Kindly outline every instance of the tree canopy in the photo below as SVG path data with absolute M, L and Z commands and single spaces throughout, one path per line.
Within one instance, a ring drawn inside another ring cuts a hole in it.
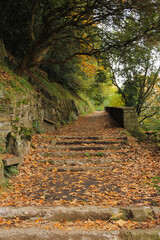
M 127 106 L 132 106 L 136 107 L 138 115 L 141 115 L 141 119 L 146 118 L 141 114 L 149 105 L 145 103 L 149 99 L 153 102 L 151 95 L 158 99 L 156 86 L 158 79 L 159 67 L 153 69 L 155 53 L 159 53 L 160 25 L 160 0 L 50 0 L 14 0 L 1 0 L 0 5 L 1 22 L 0 23 L 0 37 L 3 41 L 7 50 L 17 61 L 16 72 L 22 75 L 35 67 L 39 67 L 48 73 L 49 81 L 53 82 L 57 82 L 69 89 L 86 90 L 96 104 L 102 104 L 103 101 L 107 101 L 106 86 L 110 87 L 111 78 L 123 97 L 116 97 L 118 102 Z M 114 91 L 117 95 L 117 90 L 111 87 L 110 91 Z
M 61 0 L 57 1 L 49 0 L 36 0 L 32 1 L 28 0 L 17 1 L 7 0 L 9 1 L 2 0 L 0 4 L 1 21 L 0 25 L 1 31 L 1 37 L 12 54 L 22 58 L 18 71 L 23 72 L 37 65 L 43 64 L 47 61 L 54 63 L 63 63 L 75 56 L 80 55 L 94 55 L 99 58 L 101 52 L 110 52 L 118 48 L 122 49 L 136 41 L 151 41 L 155 44 L 159 39 L 160 17 L 159 13 L 160 7 L 160 2 L 157 0 L 138 0 L 134 1 L 128 0 L 124 1 L 118 0 Z M 63 44 L 70 46 L 66 55 L 61 62 L 51 53 L 56 49 L 60 49 Z

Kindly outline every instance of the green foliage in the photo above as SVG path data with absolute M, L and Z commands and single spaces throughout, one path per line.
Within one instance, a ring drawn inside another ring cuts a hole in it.
M 102 157 L 103 157 L 104 154 L 102 152 L 99 152 L 98 151 L 97 156 Z
M 33 133 L 32 129 L 27 129 L 26 127 L 22 127 L 21 125 L 19 132 L 20 135 L 22 139 L 25 139 L 30 141 L 32 138 Z
M 86 115 L 85 114 L 94 112 L 95 110 L 93 105 L 88 97 L 86 97 L 86 94 L 81 92 L 78 92 L 77 95 L 78 96 L 73 98 L 75 102 L 80 114 L 82 115 Z
M 159 30 L 159 21 L 160 17 L 159 10 L 160 4 L 158 0 L 152 1 L 148 0 L 144 1 L 127 1 L 126 5 L 119 1 L 111 1 L 107 0 L 97 1 L 74 1 L 67 0 L 53 1 L 49 0 L 29 1 L 30 0 L 14 1 L 10 0 L 6 1 L 2 0 L 0 3 L 0 12 L 2 20 L 0 24 L 1 31 L 0 36 L 3 40 L 8 51 L 13 55 L 17 57 L 17 62 L 20 63 L 17 72 L 24 74 L 29 70 L 37 66 L 46 71 L 48 75 L 48 80 L 38 75 L 36 81 L 40 83 L 37 90 L 44 90 L 44 94 L 51 98 L 54 96 L 58 98 L 74 98 L 70 90 L 76 93 L 80 91 L 87 92 L 88 96 L 92 99 L 92 103 L 100 110 L 105 106 L 122 106 L 123 102 L 121 97 L 116 91 L 111 94 L 107 94 L 108 83 L 110 79 L 109 71 L 105 71 L 110 63 L 118 60 L 125 65 L 125 71 L 119 67 L 122 77 L 126 76 L 130 78 L 137 65 L 143 67 L 147 59 L 148 52 L 145 47 L 140 53 L 139 48 L 147 42 L 146 46 L 155 45 L 158 43 Z M 143 76 L 139 71 L 132 80 L 124 83 L 122 91 L 120 92 L 123 96 L 127 106 L 136 106 L 138 114 L 141 110 L 141 103 L 139 98 L 141 86 L 140 80 Z M 24 78 L 14 77 L 7 83 L 10 87 L 8 91 L 20 92 L 24 93 L 31 87 Z M 101 59 L 106 69 L 98 67 L 96 59 Z M 91 61 L 91 55 L 95 56 Z M 127 92 L 126 96 L 121 92 Z
M 26 99 L 22 99 L 24 100 L 20 100 L 16 102 L 17 107 L 20 107 L 21 104 L 27 105 L 28 104 L 28 100 Z
M 147 118 L 153 116 L 158 110 L 157 106 L 159 101 L 158 92 L 155 88 L 158 81 L 158 75 L 160 71 L 160 67 L 156 66 L 155 62 L 157 59 L 155 52 L 156 50 L 158 55 L 158 49 L 154 47 L 148 46 L 144 46 L 141 44 L 135 44 L 134 46 L 130 46 L 123 52 L 123 56 L 118 50 L 111 58 L 112 58 L 110 65 L 112 70 L 112 76 L 114 85 L 118 88 L 119 93 L 121 93 L 123 97 L 125 102 L 125 106 L 131 107 L 135 107 L 137 114 L 140 118 L 140 123 Z
M 5 190 L 6 191 L 12 187 L 8 179 L 5 179 L 5 182 L 0 185 L 0 188 L 4 190 L 3 191 Z
M 44 133 L 44 132 L 41 128 L 40 123 L 38 119 L 36 119 L 32 121 L 32 125 L 33 129 L 36 133 Z
M 0 65 L 1 70 L 6 74 L 0 76 L 1 83 L 1 87 L 4 91 L 5 92 L 5 96 L 9 98 L 7 99 L 13 98 L 14 95 L 20 93 L 27 94 L 25 93 L 29 94 L 30 91 L 33 91 L 33 89 L 31 85 L 29 83 L 24 77 L 20 77 L 15 74 L 13 70 L 12 71 L 9 67 L 2 65 Z M 25 99 L 24 101 L 26 101 Z
M 95 82 L 98 83 L 106 83 L 107 80 L 105 72 L 100 69 L 98 69 L 95 77 Z
M 6 178 L 10 178 L 14 175 L 17 175 L 18 173 L 18 169 L 17 165 L 10 165 L 12 166 L 8 166 L 4 168 L 4 175 Z
M 149 118 L 144 121 L 143 121 L 142 125 L 141 125 L 144 130 L 147 131 L 159 131 L 160 133 L 160 120 L 158 115 L 157 118 L 151 117 L 153 118 Z
M 10 0 L 6 1 L 2 0 L 0 3 L 0 12 L 2 20 L 0 23 L 1 34 L 0 36 L 4 41 L 7 48 L 13 55 L 24 58 L 21 65 L 21 71 L 24 71 L 35 66 L 51 61 L 53 64 L 62 62 L 63 63 L 72 57 L 82 54 L 101 56 L 101 52 L 110 52 L 116 49 L 122 49 L 136 41 L 141 40 L 142 43 L 145 39 L 149 42 L 158 40 L 159 28 L 159 17 L 160 19 L 159 8 L 160 4 L 158 0 L 154 1 L 149 0 L 143 1 L 135 1 L 134 4 L 130 1 L 123 5 L 121 1 L 108 1 L 110 0 L 94 1 L 64 0 L 58 1 L 44 0 L 34 1 L 24 0 L 20 1 L 16 0 L 14 1 Z M 61 59 L 61 52 L 66 48 L 66 55 Z
M 70 90 L 65 88 L 65 87 L 58 83 L 49 81 L 46 76 L 43 76 L 42 71 L 35 69 L 37 70 L 32 70 L 34 77 L 31 81 L 35 88 L 37 88 L 44 94 L 46 98 L 53 99 L 63 99 L 74 100 L 74 102 L 75 102 L 80 114 L 83 114 L 81 115 L 94 111 L 94 108 L 89 99 L 88 97 L 87 99 L 85 92 L 84 92 L 77 90 Z
M 15 121 L 18 123 L 20 119 L 19 117 L 16 117 Z
M 122 106 L 124 105 L 123 100 L 121 96 L 118 92 L 117 88 L 113 86 L 112 81 L 110 69 L 108 68 L 105 69 L 101 64 L 99 66 L 98 70 L 96 71 L 95 78 L 93 83 L 87 92 L 92 102 L 95 106 L 96 110 L 103 110 L 105 106 Z
M 153 185 L 160 194 L 160 176 L 156 176 L 154 177 L 153 177 L 152 181 Z
M 34 73 L 34 78 L 32 84 L 47 97 L 47 96 L 49 97 L 50 96 L 62 99 L 71 99 L 72 97 L 72 92 L 71 94 L 70 90 L 64 88 L 61 84 L 54 82 L 50 82 L 46 76 L 42 76 L 41 73 L 41 71 L 38 71 L 32 70 L 33 75 Z
M 102 105 L 105 100 L 106 97 L 105 97 L 103 84 L 99 83 L 95 85 L 90 89 L 90 93 L 91 99 L 93 99 L 95 107 L 96 106 Z
M 107 106 L 120 107 L 124 106 L 124 101 L 121 95 L 120 93 L 119 95 L 117 88 L 114 86 L 109 86 L 103 83 L 102 83 L 100 88 L 101 92 L 96 92 L 97 88 L 92 88 L 92 92 L 90 96 L 94 105 L 95 105 L 96 110 L 102 110 Z
M 90 154 L 86 152 L 85 155 L 86 157 L 90 157 Z
M 6 106 L 0 106 L 0 112 L 5 112 L 7 110 Z
M 81 81 L 78 81 L 77 71 L 78 72 L 80 72 L 79 60 L 74 58 L 62 64 L 54 64 L 51 62 L 49 62 L 40 67 L 47 72 L 49 81 L 53 83 L 57 83 L 62 85 L 65 89 L 72 90 L 79 90 L 77 89 L 81 88 Z M 47 56 L 53 58 L 58 62 L 63 62 L 66 57 L 67 52 L 69 51 L 70 45 L 65 42 L 65 43 L 59 46 L 54 46 L 51 51 L 51 56 Z
M 4 154 L 5 152 L 6 154 L 6 149 L 4 147 L 0 146 L 0 153 Z

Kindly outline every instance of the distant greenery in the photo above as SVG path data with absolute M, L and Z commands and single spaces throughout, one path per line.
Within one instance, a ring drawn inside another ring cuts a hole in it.
M 147 131 L 152 131 L 150 130 L 155 131 L 159 131 L 160 133 L 160 117 L 158 114 L 157 118 L 154 117 L 146 119 L 142 124 L 143 125 L 141 125 L 144 130 Z

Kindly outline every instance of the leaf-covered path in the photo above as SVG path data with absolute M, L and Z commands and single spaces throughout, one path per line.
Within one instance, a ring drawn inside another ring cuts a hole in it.
M 4 191 L 1 195 L 0 204 L 3 206 L 13 205 L 14 206 L 43 205 L 48 206 L 71 205 L 75 206 L 80 205 L 101 205 L 105 206 L 148 205 L 160 206 L 160 197 L 154 185 L 153 178 L 159 175 L 160 171 L 160 153 L 154 148 L 138 142 L 127 134 L 123 129 L 116 127 L 111 118 L 103 112 L 82 117 L 76 122 L 61 128 L 61 129 L 52 133 L 38 135 L 33 137 L 31 153 L 25 159 L 23 164 L 19 170 L 19 175 L 10 180 L 12 187 L 8 192 Z
M 106 207 L 145 206 L 156 207 L 160 206 L 160 196 L 158 192 L 158 186 L 154 181 L 160 172 L 160 153 L 156 147 L 141 143 L 132 137 L 123 129 L 118 127 L 108 114 L 104 112 L 97 112 L 83 117 L 79 117 L 79 120 L 71 124 L 65 126 L 56 131 L 51 131 L 47 133 L 34 136 L 32 140 L 32 146 L 30 154 L 26 157 L 22 165 L 19 169 L 19 174 L 10 180 L 10 189 L 1 189 L 0 205 L 3 207 L 13 206 L 18 207 L 31 206 L 38 207 L 42 206 L 47 207 L 72 207 L 89 206 Z M 159 218 L 155 220 L 147 223 L 143 228 L 159 224 Z M 111 227 L 111 230 L 122 228 L 119 224 L 116 229 Z M 61 229 L 65 220 L 60 222 Z M 12 221 L 8 226 L 14 225 Z M 96 224 L 91 224 L 94 229 Z M 126 225 L 122 221 L 120 225 Z M 99 222 L 99 226 L 104 225 Z M 90 223 L 86 223 L 86 228 Z M 85 225 L 79 222 L 79 225 Z

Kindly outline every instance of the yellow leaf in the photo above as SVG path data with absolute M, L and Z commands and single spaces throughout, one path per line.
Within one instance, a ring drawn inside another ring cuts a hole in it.
M 126 223 L 127 222 L 121 219 L 116 222 L 120 227 L 123 227 Z
M 39 221 L 42 221 L 42 218 L 40 218 L 36 220 L 35 223 L 39 223 Z
M 55 168 L 51 171 L 53 172 L 57 172 L 57 170 L 59 169 Z

